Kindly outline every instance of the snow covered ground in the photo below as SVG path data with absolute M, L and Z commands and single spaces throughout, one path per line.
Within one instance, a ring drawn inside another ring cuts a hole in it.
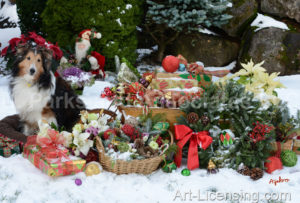
M 27 160 L 20 155 L 16 155 L 9 158 L 0 157 L 0 202 L 144 202 L 190 202 L 190 199 L 195 202 L 211 200 L 211 202 L 231 202 L 223 200 L 221 195 L 232 195 L 232 198 L 240 195 L 238 200 L 243 200 L 251 198 L 251 201 L 239 201 L 242 202 L 255 202 L 259 195 L 260 200 L 266 200 L 270 197 L 274 200 L 291 200 L 285 202 L 291 202 L 298 203 L 300 199 L 300 195 L 298 191 L 300 186 L 300 160 L 297 166 L 279 171 L 272 175 L 267 174 L 261 179 L 254 182 L 248 177 L 242 176 L 235 171 L 230 169 L 221 169 L 219 173 L 215 175 L 207 175 L 205 170 L 194 170 L 189 177 L 182 176 L 180 172 L 185 166 L 176 170 L 171 174 L 164 173 L 160 170 L 148 176 L 134 174 L 118 176 L 108 172 L 103 172 L 96 176 L 90 177 L 86 177 L 84 173 L 66 177 L 54 178 L 49 177 L 36 168 Z M 289 102 L 289 106 L 293 114 L 300 108 L 300 85 L 298 81 L 300 80 L 300 75 L 289 76 L 281 77 L 281 80 L 287 88 L 279 91 L 279 96 L 284 100 Z M 92 87 L 87 87 L 81 97 L 89 108 L 107 108 L 111 104 L 105 99 L 100 98 L 100 94 L 106 86 L 112 85 L 110 83 L 97 81 Z M 4 117 L 15 113 L 15 109 L 8 92 L 8 86 L 9 78 L 0 76 L 0 120 Z M 284 179 L 289 179 L 289 182 L 281 183 L 275 186 L 269 183 L 271 179 L 278 180 L 280 177 Z M 76 186 L 74 182 L 76 178 L 82 179 L 83 183 L 81 186 Z

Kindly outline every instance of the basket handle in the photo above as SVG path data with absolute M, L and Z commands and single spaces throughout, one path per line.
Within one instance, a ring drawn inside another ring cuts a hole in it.
M 105 152 L 105 151 L 101 138 L 98 136 L 96 136 L 96 147 L 99 152 L 102 151 L 104 154 Z

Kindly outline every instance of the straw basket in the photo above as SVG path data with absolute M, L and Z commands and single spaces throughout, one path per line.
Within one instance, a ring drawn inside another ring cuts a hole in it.
M 157 170 L 162 161 L 164 160 L 165 156 L 164 154 L 151 158 L 140 160 L 125 161 L 123 160 L 112 160 L 110 156 L 105 155 L 105 150 L 101 140 L 99 137 L 96 137 L 96 146 L 99 153 L 99 161 L 102 167 L 107 171 L 112 172 L 119 175 L 122 174 L 136 173 L 141 174 L 149 174 Z M 170 144 L 173 144 L 173 135 L 169 130 L 170 139 L 171 137 Z
M 281 151 L 286 150 L 292 150 L 293 143 L 293 139 L 290 139 L 286 141 L 287 142 L 281 143 Z M 278 151 L 278 147 L 277 142 L 272 142 L 271 144 L 274 152 L 277 152 Z
M 166 116 L 166 118 L 170 125 L 170 129 L 173 133 L 174 131 L 174 124 L 177 123 L 177 118 L 181 116 L 185 116 L 185 113 L 180 110 L 181 109 L 169 108 L 161 108 L 149 107 L 149 111 L 152 111 L 153 115 L 160 114 L 162 114 Z M 119 107 L 118 105 L 118 110 L 122 113 L 123 113 L 123 110 L 127 116 L 128 115 L 135 117 L 139 117 L 138 116 L 143 114 L 143 108 L 141 107 L 129 107 L 120 105 Z

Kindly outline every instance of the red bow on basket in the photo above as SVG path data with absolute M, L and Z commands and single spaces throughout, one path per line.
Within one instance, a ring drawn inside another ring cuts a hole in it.
M 189 141 L 190 141 L 188 152 L 188 160 L 187 165 L 189 170 L 192 170 L 196 168 L 199 168 L 198 147 L 199 145 L 202 149 L 206 150 L 210 145 L 213 141 L 212 137 L 209 136 L 209 131 L 193 132 L 188 126 L 182 125 L 175 125 L 175 136 L 176 140 L 178 140 L 177 144 L 178 148 L 179 148 L 175 157 L 175 162 L 178 168 L 179 167 L 180 167 L 182 159 L 182 150 L 185 144 Z

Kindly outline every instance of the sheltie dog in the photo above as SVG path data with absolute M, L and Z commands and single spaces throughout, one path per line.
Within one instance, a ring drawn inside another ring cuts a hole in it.
M 25 135 L 32 135 L 38 132 L 38 122 L 45 121 L 52 123 L 59 127 L 64 127 L 65 130 L 71 130 L 73 126 L 77 121 L 81 110 L 85 109 L 85 105 L 77 96 L 66 82 L 60 77 L 55 77 L 51 70 L 52 58 L 52 51 L 43 47 L 26 44 L 17 47 L 16 58 L 13 65 L 11 77 L 10 88 L 11 95 L 18 113 L 21 119 L 22 130 Z

